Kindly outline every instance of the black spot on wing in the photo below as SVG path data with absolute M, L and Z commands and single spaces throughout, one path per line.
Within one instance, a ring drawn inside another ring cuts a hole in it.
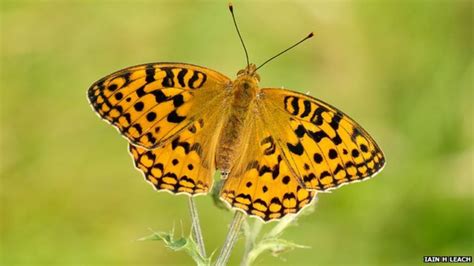
M 144 108 L 144 103 L 140 101 L 134 104 L 134 109 L 137 111 L 142 111 Z
M 304 100 L 303 103 L 304 107 L 304 111 L 303 112 L 300 116 L 302 118 L 303 118 L 309 115 L 311 111 L 311 104 L 308 100 Z
M 293 115 L 297 115 L 299 113 L 298 98 L 294 97 L 292 97 L 292 99 L 291 104 L 293 108 L 293 112 L 292 113 Z
M 139 124 L 134 124 L 130 127 L 133 128 L 135 128 L 137 131 L 139 135 L 141 135 L 143 130 L 142 129 L 141 125 Z
M 313 157 L 314 161 L 319 164 L 320 163 L 323 161 L 323 158 L 321 154 L 319 153 L 315 153 Z
M 189 80 L 188 82 L 188 86 L 193 89 L 199 88 L 203 86 L 207 79 L 207 75 L 199 71 L 193 71 L 193 75 L 192 76 Z M 203 80 L 199 83 L 197 83 L 195 82 L 199 80 L 200 77 Z
M 324 177 L 333 176 L 327 171 L 323 171 L 320 176 L 319 179 L 323 179 Z
M 278 163 L 277 165 L 275 165 L 272 171 L 272 178 L 275 179 L 277 178 L 280 172 L 280 167 Z
M 340 138 L 339 133 L 338 135 L 336 131 L 336 135 L 333 139 L 332 137 L 332 142 L 333 140 L 334 144 L 338 145 L 342 143 L 342 139 Z
M 150 83 L 155 81 L 155 76 L 154 78 L 155 73 L 155 69 L 154 69 L 153 65 L 147 65 L 146 68 L 145 72 L 146 74 L 146 79 L 145 79 L 147 83 Z
M 145 138 L 145 136 L 148 140 L 148 142 L 152 143 L 156 143 L 156 138 L 154 138 L 152 133 L 150 132 L 149 132 L 145 134 L 146 135 L 141 138 Z
M 123 116 L 126 120 L 129 125 L 131 122 L 131 117 L 130 113 L 126 113 L 124 114 L 123 115 Z
M 119 92 L 114 95 L 114 96 L 116 100 L 121 100 L 123 98 L 123 94 L 120 92 Z
M 146 95 L 146 93 L 144 89 L 145 84 L 144 86 L 143 84 L 143 86 L 136 90 L 136 93 L 138 97 L 139 98 L 144 97 L 142 96 Z
M 324 107 L 320 106 L 313 112 L 313 114 L 310 120 L 312 123 L 318 126 L 322 125 L 323 124 L 323 120 L 322 113 L 328 110 Z
M 177 108 L 181 106 L 183 103 L 184 105 L 184 96 L 182 94 L 178 94 L 173 97 L 172 96 L 173 102 L 173 104 L 175 108 Z
M 180 142 L 179 137 L 173 140 L 171 144 L 172 144 L 172 149 L 174 150 L 178 147 L 182 147 L 184 150 L 186 155 L 187 154 L 190 152 L 191 148 L 189 143 L 187 142 Z
M 341 171 L 345 171 L 345 170 L 339 163 L 334 171 L 335 176 L 336 175 Z
M 334 149 L 330 149 L 328 153 L 328 157 L 331 159 L 335 159 L 338 158 L 338 154 L 336 150 Z
M 117 89 L 118 89 L 118 88 L 117 84 L 113 84 L 107 87 L 108 90 L 113 92 L 114 91 Z
M 263 146 L 266 144 L 270 144 L 266 149 L 265 147 L 264 154 L 266 155 L 270 155 L 274 153 L 276 148 L 276 146 L 272 137 L 270 136 L 269 136 L 262 140 L 260 144 Z
M 322 130 L 318 131 L 314 131 L 316 132 L 310 131 L 308 131 L 308 135 L 315 141 L 318 143 L 319 142 L 324 138 L 326 137 L 329 138 L 329 136 Z
M 151 111 L 153 112 L 149 112 L 146 116 L 147 121 L 151 122 L 155 120 L 157 116 L 155 112 Z
M 331 127 L 335 130 L 337 130 L 339 126 L 339 124 L 341 120 L 342 115 L 341 117 L 340 115 L 336 113 L 332 118 L 330 123 L 329 123 Z
M 178 115 L 176 110 L 173 110 L 172 112 L 168 114 L 167 119 L 168 122 L 175 123 L 179 123 L 185 120 L 186 118 L 186 116 L 182 116 Z
M 271 173 L 272 171 L 268 166 L 264 165 L 259 169 L 259 176 L 262 176 L 266 173 Z
M 365 144 L 361 144 L 360 147 L 363 152 L 368 152 L 368 148 Z
M 362 133 L 356 126 L 355 128 L 354 126 L 353 131 L 351 135 L 351 140 L 356 143 L 357 143 L 356 139 L 358 135 L 359 136 L 363 134 Z
M 155 90 L 151 92 L 155 97 L 155 101 L 158 103 L 161 103 L 168 100 L 168 97 L 164 94 L 162 90 Z
M 300 138 L 304 136 L 306 132 L 306 130 L 304 126 L 300 124 L 294 131 L 298 138 Z
M 352 157 L 357 158 L 359 155 L 359 151 L 357 149 L 353 149 L 351 153 Z
M 186 85 L 184 79 L 185 76 L 188 71 L 188 70 L 184 68 L 182 69 L 181 69 L 177 76 L 178 80 L 178 84 L 179 83 L 181 87 L 186 87 Z
M 285 193 L 283 196 L 284 201 L 286 199 L 291 199 L 289 200 L 294 199 L 296 198 L 294 193 L 292 192 L 287 192 L 289 193 Z
M 286 111 L 293 115 L 297 115 L 299 113 L 298 98 L 291 96 L 286 96 L 284 99 L 284 106 Z M 291 108 L 288 106 L 291 105 Z
M 162 85 L 164 88 L 173 87 L 174 87 L 174 75 L 172 71 L 173 68 L 167 67 L 162 67 L 161 70 L 166 72 L 165 76 L 162 81 Z
M 192 184 L 193 185 L 184 186 L 190 188 L 194 188 L 196 183 L 195 182 L 192 178 L 190 178 L 185 175 L 181 177 L 180 180 L 180 181 L 183 180 Z M 183 186 L 185 185 L 181 184 L 179 185 Z
M 298 142 L 296 145 L 290 144 L 292 143 L 287 143 L 287 146 L 289 150 L 293 153 L 298 155 L 302 155 L 304 151 L 303 147 L 301 143 L 302 142 Z

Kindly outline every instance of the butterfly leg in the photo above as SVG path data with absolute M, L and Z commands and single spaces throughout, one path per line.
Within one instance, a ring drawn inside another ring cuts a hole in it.
M 228 210 L 228 208 L 224 202 L 220 199 L 220 195 L 226 179 L 228 178 L 229 172 L 227 171 L 221 171 L 220 179 L 219 177 L 218 180 L 214 180 L 214 184 L 212 188 L 211 195 L 215 206 L 221 209 Z

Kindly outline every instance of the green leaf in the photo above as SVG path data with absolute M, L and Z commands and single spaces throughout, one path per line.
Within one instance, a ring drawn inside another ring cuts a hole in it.
M 312 204 L 306 207 L 298 214 L 290 214 L 284 217 L 279 221 L 276 224 L 269 232 L 264 235 L 260 241 L 256 241 L 258 235 L 263 224 L 259 221 L 256 221 L 252 227 L 245 223 L 244 232 L 246 239 L 246 252 L 245 252 L 242 264 L 246 266 L 251 265 L 263 252 L 267 251 L 271 252 L 273 256 L 277 256 L 283 253 L 299 248 L 311 248 L 308 246 L 300 245 L 281 238 L 280 237 L 289 226 L 293 226 L 297 224 L 297 219 L 302 216 L 306 215 L 313 212 L 315 208 L 316 202 L 314 202 Z M 316 201 L 317 198 L 313 199 Z
M 246 261 L 247 265 L 251 265 L 259 255 L 266 251 L 270 251 L 273 256 L 277 256 L 283 253 L 293 250 L 297 248 L 310 248 L 310 247 L 294 243 L 287 240 L 275 238 L 270 238 L 268 239 L 264 239 L 257 243 L 254 247 L 249 253 Z
M 202 266 L 210 266 L 211 258 L 205 258 L 200 255 L 198 247 L 194 240 L 190 237 L 181 237 L 177 239 L 174 239 L 173 232 L 172 230 L 170 233 L 162 232 L 153 232 L 151 235 L 140 238 L 138 241 L 163 241 L 166 247 L 167 247 L 174 251 L 183 251 L 187 253 L 195 261 L 197 265 Z

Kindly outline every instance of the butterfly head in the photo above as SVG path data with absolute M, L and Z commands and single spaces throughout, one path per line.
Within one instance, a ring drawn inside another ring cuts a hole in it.
M 256 83 L 257 83 L 260 81 L 260 77 L 258 73 L 256 73 L 257 68 L 255 64 L 251 63 L 244 69 L 238 71 L 237 75 L 237 79 L 246 79 L 251 80 Z
M 255 64 L 250 64 L 244 69 L 238 71 L 236 80 L 233 83 L 235 99 L 234 105 L 238 105 L 244 107 L 248 106 L 251 101 L 255 98 L 258 92 L 259 88 L 258 84 L 260 80 L 260 76 L 256 72 L 256 68 Z

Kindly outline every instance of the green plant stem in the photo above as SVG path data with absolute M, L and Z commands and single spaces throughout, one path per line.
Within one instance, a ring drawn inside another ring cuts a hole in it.
M 230 226 L 226 239 L 222 248 L 220 252 L 219 256 L 215 265 L 218 266 L 222 266 L 226 265 L 233 247 L 238 237 L 238 234 L 240 231 L 241 226 L 246 217 L 247 216 L 243 213 L 239 211 L 235 211 L 235 214 Z
M 200 225 L 198 213 L 193 197 L 190 196 L 188 201 L 189 205 L 189 208 L 192 220 L 192 227 L 193 237 L 198 247 L 199 251 L 200 254 L 202 258 L 206 258 L 207 257 L 204 243 Z
M 247 229 L 245 233 L 246 241 L 244 254 L 242 259 L 241 266 L 249 266 L 250 264 L 249 256 L 251 251 L 253 250 L 256 242 L 256 238 L 257 238 L 260 232 L 263 225 L 263 223 L 255 218 L 253 225 L 251 225 L 251 226 L 247 224 Z

